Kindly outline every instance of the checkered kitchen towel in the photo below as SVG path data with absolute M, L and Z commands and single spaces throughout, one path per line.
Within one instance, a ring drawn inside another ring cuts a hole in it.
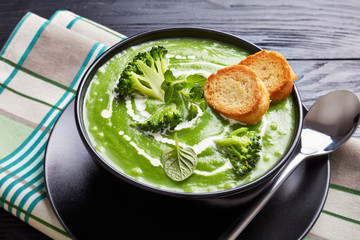
M 79 81 L 86 68 L 108 47 L 126 37 L 98 24 L 67 11 L 57 11 L 48 21 L 32 13 L 26 14 L 15 29 L 0 53 L 0 206 L 27 223 L 55 239 L 69 239 L 68 235 L 57 220 L 48 200 L 44 186 L 43 173 L 44 152 L 49 134 L 57 118 L 69 102 L 74 98 Z M 356 239 L 360 234 L 360 141 L 352 140 L 337 152 L 333 154 L 331 184 L 328 199 L 320 217 L 307 238 L 314 239 Z
M 0 206 L 51 237 L 56 239 L 67 238 L 68 234 L 63 229 L 57 220 L 52 210 L 46 195 L 43 177 L 43 170 L 44 154 L 49 134 L 61 112 L 74 97 L 80 80 L 87 67 L 102 53 L 109 47 L 125 38 L 123 35 L 67 11 L 58 11 L 48 20 L 31 13 L 26 14 L 17 26 L 0 53 Z

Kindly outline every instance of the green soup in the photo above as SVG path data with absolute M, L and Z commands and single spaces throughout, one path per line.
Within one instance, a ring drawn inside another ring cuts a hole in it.
M 164 133 L 148 134 L 131 127 L 130 124 L 147 118 L 150 113 L 164 105 L 161 101 L 148 98 L 131 98 L 121 101 L 115 98 L 113 93 L 120 74 L 127 64 L 138 52 L 148 50 L 153 46 L 162 45 L 168 49 L 169 67 L 173 72 L 175 76 L 199 73 L 208 76 L 219 69 L 238 63 L 248 55 L 246 51 L 223 43 L 207 40 L 186 38 L 182 39 L 170 39 L 148 42 L 128 49 L 118 54 L 112 58 L 98 70 L 86 95 L 84 113 L 87 120 L 85 124 L 92 142 L 99 154 L 118 170 L 139 181 L 158 188 L 181 192 L 202 192 L 217 191 L 232 188 L 250 182 L 266 173 L 279 161 L 288 149 L 294 131 L 295 121 L 294 101 L 291 96 L 286 100 L 278 104 L 271 106 L 258 124 L 248 127 L 262 135 L 262 148 L 261 157 L 255 170 L 245 176 L 236 175 L 228 158 L 219 153 L 216 149 L 213 140 L 222 138 L 242 125 L 241 123 L 225 118 L 209 107 L 190 122 L 183 123 L 177 126 L 176 130 L 180 143 L 190 146 L 194 149 L 198 157 L 198 164 L 193 175 L 181 182 L 172 181 L 165 173 L 160 162 L 161 154 L 174 146 L 174 131 L 168 131 Z

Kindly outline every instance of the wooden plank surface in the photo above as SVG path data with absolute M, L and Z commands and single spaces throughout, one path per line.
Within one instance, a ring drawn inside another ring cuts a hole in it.
M 0 45 L 2 45 L 18 21 L 28 10 L 47 18 L 57 9 L 67 9 L 87 18 L 103 24 L 128 36 L 145 31 L 166 27 L 195 26 L 216 29 L 232 33 L 245 38 L 263 47 L 282 52 L 289 59 L 360 59 L 360 2 L 356 0 L 335 1 L 331 0 L 305 1 L 287 1 L 283 0 L 269 1 L 237 1 L 233 0 L 185 1 L 170 0 L 154 1 L 133 0 L 129 1 L 81 1 L 77 0 L 49 1 L 44 5 L 39 1 L 23 1 L 1 0 L 0 5 Z
M 297 76 L 296 86 L 297 86 L 305 106 L 309 107 L 321 96 L 333 90 L 344 89 L 355 91 L 359 97 L 360 89 L 360 61 L 352 60 L 309 60 L 305 61 L 291 60 L 289 62 Z
M 189 0 L 185 1 L 173 0 L 156 0 L 100 1 L 95 0 L 83 1 L 77 0 L 47 1 L 23 0 L 0 0 L 0 48 L 3 46 L 18 22 L 29 10 L 45 18 L 49 18 L 56 10 L 66 9 L 82 16 L 109 27 L 128 36 L 155 29 L 167 27 L 205 27 L 228 32 L 244 38 L 264 48 L 281 52 L 288 59 L 298 77 L 296 84 L 300 91 L 303 102 L 308 108 L 318 98 L 327 92 L 337 89 L 351 89 L 360 97 L 360 0 L 341 0 L 296 1 L 276 0 L 272 1 L 264 0 L 258 1 L 248 0 L 244 1 L 226 0 Z M 0 209 L 0 239 L 46 239 L 46 236 L 34 230 L 14 217 Z M 359 129 L 355 137 L 360 137 Z

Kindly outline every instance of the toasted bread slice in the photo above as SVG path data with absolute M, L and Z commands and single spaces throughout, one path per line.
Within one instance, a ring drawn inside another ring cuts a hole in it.
M 264 83 L 266 87 L 270 94 L 270 98 L 272 103 L 276 103 L 280 102 L 284 100 L 291 94 L 293 86 L 293 81 L 296 81 L 296 76 L 284 56 L 277 52 L 271 51 L 263 50 L 255 54 L 251 55 L 239 63 L 241 65 L 245 65 L 253 69 L 258 75 Z
M 270 104 L 270 99 L 269 94 L 264 84 L 258 76 L 256 72 L 247 66 L 235 65 L 218 70 L 217 73 L 211 74 L 208 78 L 204 88 L 204 96 L 210 106 L 225 116 L 236 120 L 246 124 L 256 124 L 266 112 Z

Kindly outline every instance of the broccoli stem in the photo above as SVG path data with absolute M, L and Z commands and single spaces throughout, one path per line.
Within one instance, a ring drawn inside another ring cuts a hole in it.
M 230 137 L 244 133 L 245 133 L 249 130 L 248 129 L 247 127 L 243 127 L 236 129 L 236 130 L 229 134 L 229 138 Z
M 153 89 L 151 89 L 142 84 L 136 77 L 131 77 L 131 78 L 134 82 L 133 88 L 151 97 L 155 98 L 159 98 L 159 97 L 156 93 L 155 95 Z
M 143 62 L 138 60 L 137 63 L 140 68 L 140 69 L 146 77 L 141 80 L 143 80 L 149 84 L 154 94 L 148 94 L 148 95 L 159 99 L 163 101 L 164 101 L 164 92 L 161 88 L 161 85 L 164 80 L 164 77 L 162 73 L 159 73 L 157 72 L 153 69 L 148 66 Z M 151 80 L 149 81 L 147 80 L 146 78 L 147 78 Z

